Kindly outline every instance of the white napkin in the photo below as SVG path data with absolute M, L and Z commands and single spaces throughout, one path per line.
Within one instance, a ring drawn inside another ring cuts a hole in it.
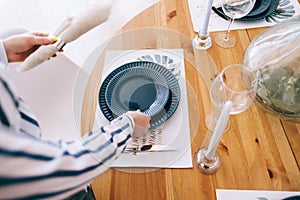
M 78 13 L 73 16 L 67 17 L 62 21 L 53 33 L 53 36 L 58 37 L 58 41 L 52 45 L 42 46 L 35 52 L 28 57 L 17 69 L 18 72 L 22 72 L 31 69 L 39 64 L 40 64 L 49 58 L 62 48 L 66 43 L 69 43 L 75 40 L 79 37 L 100 24 L 101 24 L 107 20 L 109 16 L 111 7 L 111 0 L 103 0 L 101 1 L 95 1 L 90 3 Z

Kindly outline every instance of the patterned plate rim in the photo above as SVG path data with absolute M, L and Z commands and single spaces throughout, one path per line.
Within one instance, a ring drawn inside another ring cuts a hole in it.
M 98 95 L 98 100 L 99 106 L 103 114 L 106 118 L 107 120 L 112 121 L 116 116 L 111 111 L 106 103 L 105 96 L 105 91 L 108 84 L 111 78 L 121 71 L 125 69 L 136 67 L 147 67 L 155 70 L 159 70 L 163 71 L 166 76 L 166 80 L 168 84 L 170 90 L 169 94 L 170 94 L 168 101 L 165 106 L 166 112 L 162 112 L 157 115 L 153 118 L 151 120 L 150 128 L 153 128 L 158 126 L 162 124 L 168 120 L 175 112 L 176 111 L 179 104 L 180 98 L 180 88 L 177 80 L 173 74 L 167 69 L 161 65 L 153 62 L 143 61 L 135 61 L 133 62 L 127 63 L 123 65 L 122 65 L 114 70 L 106 77 L 101 85 Z
M 117 108 L 112 108 L 112 107 L 109 102 L 110 101 L 112 100 L 112 95 L 114 90 L 120 85 L 120 81 L 124 81 L 124 79 L 132 78 L 134 78 L 136 74 L 139 74 L 147 78 L 151 78 L 156 82 L 151 82 L 153 83 L 157 85 L 158 85 L 157 92 L 161 91 L 159 92 L 163 95 L 161 95 L 155 99 L 156 100 L 152 103 L 157 103 L 153 106 L 143 112 L 151 117 L 153 117 L 161 111 L 164 107 L 168 100 L 169 96 L 169 90 L 167 82 L 162 74 L 157 72 L 154 70 L 149 68 L 141 67 L 133 67 L 135 68 L 131 68 L 125 69 L 116 74 L 115 76 L 111 78 L 107 85 L 105 95 L 106 103 L 109 108 L 113 113 L 117 115 L 121 115 L 123 113 L 127 111 L 120 107 L 122 106 L 117 106 Z M 135 74 L 133 74 L 129 72 L 133 72 Z M 161 85 L 163 87 L 158 87 Z M 124 77 L 123 75 L 125 75 L 125 78 Z

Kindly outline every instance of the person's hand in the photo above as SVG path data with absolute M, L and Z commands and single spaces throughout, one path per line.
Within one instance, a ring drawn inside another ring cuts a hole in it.
M 30 32 L 19 35 L 15 35 L 7 38 L 3 40 L 4 47 L 6 51 L 8 62 L 19 62 L 23 61 L 32 53 L 36 50 L 42 45 L 47 45 L 52 44 L 56 41 L 55 40 L 54 38 L 48 36 L 48 34 L 42 33 L 28 33 Z
M 134 121 L 135 125 L 135 128 L 132 135 L 134 137 L 140 137 L 144 136 L 150 127 L 150 117 L 143 113 L 138 110 L 139 111 L 128 111 L 127 113 L 131 116 Z

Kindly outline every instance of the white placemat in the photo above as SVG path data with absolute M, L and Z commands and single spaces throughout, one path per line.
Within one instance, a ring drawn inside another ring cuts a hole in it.
M 155 55 L 165 56 L 168 60 L 172 59 L 174 63 L 180 63 L 179 67 L 175 70 L 177 75 L 180 70 L 179 83 L 181 94 L 179 105 L 175 113 L 163 126 L 160 134 L 156 136 L 155 144 L 171 145 L 177 149 L 176 151 L 166 152 L 155 152 L 139 153 L 135 154 L 131 153 L 123 153 L 116 161 L 113 165 L 113 167 L 147 167 L 170 168 L 188 168 L 192 167 L 192 163 L 190 137 L 189 118 L 188 113 L 187 98 L 185 76 L 185 72 L 183 56 L 183 49 L 162 49 L 158 50 L 143 50 L 121 51 L 110 51 L 106 52 L 104 72 L 103 71 L 102 82 L 109 73 L 118 67 L 126 63 L 139 60 L 149 60 L 154 59 Z M 94 127 L 97 127 L 108 122 L 103 115 L 98 105 L 96 112 L 96 119 L 100 119 L 95 122 Z
M 291 199 L 289 200 L 293 200 L 300 199 L 300 192 L 286 191 L 274 191 L 254 190 L 231 190 L 221 189 L 217 189 L 216 192 L 217 200 L 229 200 L 227 199 L 234 200 L 282 200 L 289 197 Z M 298 197 L 296 199 L 295 195 L 296 196 Z
M 189 8 L 190 13 L 194 31 L 197 32 L 201 29 L 203 22 L 205 14 L 205 10 L 206 6 L 208 0 L 188 0 Z M 269 22 L 265 19 L 262 19 L 262 20 L 242 22 L 237 20 L 235 20 L 231 27 L 231 30 L 241 29 L 252 28 L 264 27 L 268 26 L 272 26 L 278 22 Z M 210 21 L 209 22 L 208 31 L 211 32 L 227 30 L 227 27 L 229 22 L 225 20 L 220 17 L 213 11 L 211 11 Z M 300 13 L 300 6 L 297 0 L 280 0 L 279 2 L 279 6 L 284 9 L 289 6 L 293 6 L 295 10 L 295 15 L 299 15 Z M 214 1 L 213 4 L 215 7 L 219 7 L 219 1 Z M 275 18 L 279 21 L 283 19 Z M 284 4 L 288 2 L 290 2 L 286 5 Z

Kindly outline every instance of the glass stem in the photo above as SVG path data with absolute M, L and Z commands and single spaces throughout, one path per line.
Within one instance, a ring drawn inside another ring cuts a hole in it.
M 234 21 L 234 18 L 231 18 L 230 17 L 229 22 L 226 35 L 225 34 L 224 40 L 227 41 L 229 37 L 230 32 L 230 28 Z

